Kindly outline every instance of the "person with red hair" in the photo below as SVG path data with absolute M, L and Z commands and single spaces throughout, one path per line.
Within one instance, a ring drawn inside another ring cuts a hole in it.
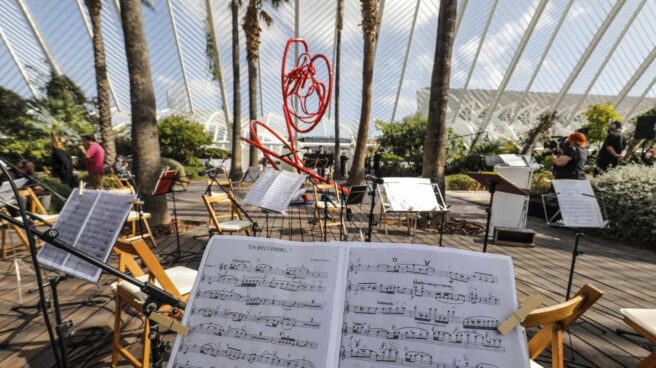
M 584 134 L 580 132 L 575 132 L 568 136 L 568 147 L 563 150 L 560 154 L 556 155 L 552 153 L 552 158 L 555 165 L 554 172 L 555 179 L 574 179 L 583 180 L 586 178 L 585 173 L 585 165 L 587 158 L 587 152 L 584 148 L 587 142 L 587 140 Z

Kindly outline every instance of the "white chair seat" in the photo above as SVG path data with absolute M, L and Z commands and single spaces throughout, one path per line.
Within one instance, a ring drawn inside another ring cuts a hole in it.
M 324 209 L 326 205 L 328 209 L 341 209 L 341 204 L 334 204 L 329 201 L 324 204 L 324 201 L 318 200 L 315 204 L 317 208 Z
M 36 215 L 49 223 L 53 222 L 57 219 L 59 215 L 57 214 L 48 214 L 44 215 L 38 214 Z M 14 219 L 20 222 L 22 222 L 22 217 L 20 216 L 16 216 L 18 217 L 14 217 Z
M 175 286 L 181 295 L 184 295 L 190 292 L 193 286 L 198 271 L 182 266 L 176 266 L 165 270 L 165 272 L 171 281 Z M 146 300 L 147 295 L 141 291 L 138 287 L 124 280 L 119 283 L 113 283 L 111 288 L 116 289 L 117 284 L 140 300 Z M 148 281 L 149 274 L 141 275 L 137 279 L 144 282 Z M 161 284 L 155 279 L 155 286 L 161 288 Z
M 130 211 L 129 215 L 128 216 L 127 221 L 138 221 L 140 217 L 139 212 L 135 211 Z M 146 218 L 146 219 L 151 217 L 151 214 L 146 212 L 141 212 L 141 219 Z
M 532 360 L 530 360 L 530 368 L 544 368 L 541 365 Z
M 238 231 L 246 229 L 251 227 L 251 222 L 246 220 L 228 220 L 230 221 L 219 222 L 220 227 L 224 231 Z M 210 229 L 216 229 L 216 227 L 212 225 L 211 224 Z
M 639 309 L 636 308 L 632 309 L 620 309 L 620 313 L 622 314 L 651 335 L 656 337 L 656 309 Z

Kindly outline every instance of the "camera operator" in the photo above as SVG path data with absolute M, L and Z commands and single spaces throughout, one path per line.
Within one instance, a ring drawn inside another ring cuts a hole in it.
M 584 133 L 576 132 L 568 136 L 567 145 L 558 155 L 552 153 L 552 158 L 555 166 L 554 169 L 554 173 L 555 179 L 575 179 L 582 180 L 586 179 L 584 166 L 587 159 L 587 152 L 584 148 L 587 142 Z
M 626 139 L 621 133 L 622 127 L 622 123 L 619 121 L 613 121 L 608 128 L 609 133 L 600 150 L 597 160 L 597 169 L 594 174 L 596 174 L 606 170 L 610 167 L 616 167 L 624 158 L 626 154 L 626 148 L 627 144 Z

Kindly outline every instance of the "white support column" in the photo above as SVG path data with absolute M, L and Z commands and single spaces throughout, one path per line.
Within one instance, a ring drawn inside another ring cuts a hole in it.
M 478 46 L 464 85 L 461 97 L 454 112 L 451 122 L 451 126 L 454 124 L 459 114 L 461 109 L 462 103 L 466 97 L 467 92 L 469 83 L 474 70 L 477 64 L 477 62 L 480 52 L 485 40 L 490 24 L 495 12 L 499 0 L 494 0 L 490 13 L 488 17 Z
M 92 28 L 85 14 L 84 9 L 86 7 L 81 4 L 82 0 L 75 0 L 82 19 L 90 39 L 91 44 L 93 45 L 93 33 Z M 113 99 L 118 112 L 120 113 L 122 109 L 121 109 L 119 101 L 117 97 L 109 76 L 109 71 L 107 71 L 107 78 L 110 92 Z
M 582 96 L 569 117 L 569 120 L 572 120 L 581 106 L 584 101 L 588 96 L 590 91 L 598 79 L 600 75 L 603 71 L 610 59 L 614 54 L 615 51 L 623 39 L 625 35 L 642 9 L 645 4 L 647 0 L 642 0 L 633 13 L 631 17 L 628 21 L 613 45 L 593 78 Z
M 421 0 L 417 0 L 410 31 L 403 63 L 395 101 L 391 118 L 390 123 L 394 122 L 401 91 L 408 59 L 411 46 L 417 18 Z
M 656 46 L 652 50 L 642 63 L 637 69 L 626 84 L 622 89 L 618 95 L 613 105 L 613 106 L 618 107 L 622 102 L 628 94 L 635 84 L 641 77 L 653 61 L 656 56 Z
M 215 43 L 213 46 L 216 51 L 216 58 L 215 62 L 220 72 L 218 80 L 220 89 L 224 115 L 226 126 L 226 131 L 229 132 L 230 130 L 230 120 L 228 106 L 227 94 L 223 78 L 223 73 L 220 58 L 220 51 L 216 35 L 214 24 L 214 19 L 211 4 L 211 0 L 206 0 L 206 9 L 208 21 L 208 30 L 215 41 Z M 227 136 L 229 137 L 232 135 L 228 133 Z M 216 129 L 218 132 L 218 123 Z M 216 131 L 215 136 L 216 138 Z
M 43 52 L 45 55 L 55 74 L 62 75 L 62 71 L 53 54 L 49 48 L 42 33 L 37 24 L 29 8 L 25 2 L 25 0 L 16 0 L 17 3 L 23 15 Z
M 460 8 L 458 10 L 455 28 L 454 35 L 454 41 L 457 36 L 462 19 L 465 11 L 468 4 L 468 0 L 462 0 Z
M 180 46 L 175 19 L 171 3 L 171 0 L 167 0 L 167 4 L 175 42 L 182 74 L 185 85 L 186 92 L 191 113 L 194 114 L 194 109 L 192 101 L 190 87 L 189 85 L 185 67 L 183 55 Z
M 547 55 L 550 50 L 552 45 L 562 26 L 573 3 L 573 0 L 569 0 L 569 1 L 562 13 L 556 26 L 543 52 L 539 61 L 536 66 L 535 70 L 522 96 L 517 105 L 518 107 L 518 111 L 511 119 L 511 121 L 515 121 L 520 113 L 522 105 L 527 97 L 534 82 L 545 60 Z
M 627 121 L 632 118 L 641 103 L 642 103 L 646 96 L 656 83 L 656 77 L 654 77 L 646 89 L 645 89 L 640 98 L 633 106 L 626 115 L 625 117 Z
M 260 110 L 260 115 L 264 117 L 263 110 L 263 102 L 262 85 L 261 66 L 261 57 L 258 57 L 258 84 L 259 90 Z
M 606 17 L 588 46 L 585 50 L 560 91 L 557 97 L 550 107 L 548 111 L 552 111 L 557 110 L 564 97 L 579 74 L 596 47 L 622 7 L 625 4 L 626 0 L 618 0 Z
M 0 37 L 5 44 L 10 55 L 12 59 L 18 68 L 20 73 L 27 85 L 34 98 L 38 98 L 39 97 L 36 90 L 29 79 L 22 64 L 21 64 L 16 55 L 11 44 L 10 44 L 8 40 L 5 36 L 1 27 L 0 30 Z
M 494 98 L 479 129 L 480 131 L 484 131 L 489 123 L 500 99 L 505 90 L 510 79 L 513 74 L 517 64 L 520 59 L 527 44 L 547 4 L 548 0 L 541 0 L 537 7 L 533 16 L 527 28 L 524 33 L 515 53 L 505 73 L 500 85 L 497 90 Z

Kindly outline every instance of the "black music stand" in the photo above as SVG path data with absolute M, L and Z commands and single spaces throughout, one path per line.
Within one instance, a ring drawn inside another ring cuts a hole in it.
M 527 196 L 530 195 L 530 189 L 526 189 L 520 188 L 498 173 L 496 172 L 468 172 L 466 174 L 487 188 L 490 193 L 490 199 L 488 207 L 486 209 L 487 213 L 486 228 L 485 232 L 483 252 L 487 251 L 488 238 L 491 219 L 491 214 L 494 196 L 496 191 Z

